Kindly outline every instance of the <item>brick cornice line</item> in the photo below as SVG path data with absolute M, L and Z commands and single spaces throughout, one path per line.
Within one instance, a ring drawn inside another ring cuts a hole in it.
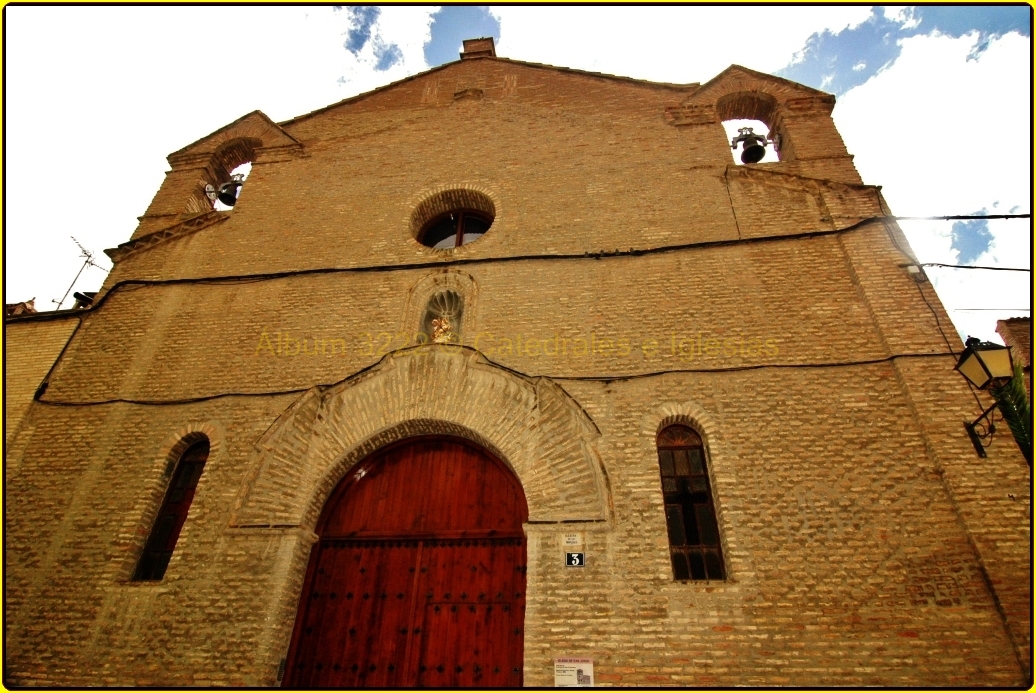
M 227 219 L 228 215 L 224 213 L 215 211 L 209 211 L 160 230 L 119 245 L 115 248 L 103 250 L 115 262 L 119 262 L 134 254 L 151 248 L 168 240 L 184 237 Z
M 289 143 L 255 147 L 255 160 L 264 159 L 261 163 L 267 163 L 274 161 L 288 160 L 303 155 L 306 150 L 301 143 Z M 172 167 L 176 170 L 195 168 L 204 168 L 212 162 L 213 152 L 209 151 L 201 151 L 169 155 L 167 159 Z
M 788 182 L 797 181 L 818 189 L 825 188 L 831 188 L 856 191 L 880 190 L 881 186 L 862 183 L 854 183 L 835 180 L 828 178 L 817 178 L 803 175 L 792 171 L 769 168 L 767 164 L 739 165 L 732 162 L 725 165 L 726 173 L 737 176 L 767 182 L 784 181 Z M 804 161 L 817 161 L 827 159 L 837 159 L 843 157 L 811 157 L 804 159 L 796 159 L 795 164 Z M 778 164 L 783 162 L 773 162 Z

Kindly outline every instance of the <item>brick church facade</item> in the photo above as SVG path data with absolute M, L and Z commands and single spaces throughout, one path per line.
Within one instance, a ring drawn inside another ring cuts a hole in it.
M 555 658 L 592 659 L 595 686 L 1022 686 L 1031 680 L 1030 470 L 1009 436 L 999 435 L 980 460 L 961 426 L 989 404 L 952 369 L 963 345 L 874 185 L 863 183 L 832 121 L 833 96 L 734 65 L 704 84 L 659 84 L 499 58 L 488 40 L 468 41 L 460 60 L 280 124 L 255 111 L 169 156 L 170 171 L 131 239 L 109 252 L 115 266 L 89 308 L 6 318 L 5 683 L 9 686 L 554 686 Z M 779 163 L 736 164 L 721 122 L 736 118 L 763 120 L 779 147 Z M 231 211 L 214 211 L 210 196 L 246 161 L 254 164 Z

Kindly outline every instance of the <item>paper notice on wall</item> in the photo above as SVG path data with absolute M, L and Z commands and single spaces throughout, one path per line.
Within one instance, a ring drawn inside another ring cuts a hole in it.
M 555 672 L 555 687 L 593 687 L 593 658 L 554 658 Z

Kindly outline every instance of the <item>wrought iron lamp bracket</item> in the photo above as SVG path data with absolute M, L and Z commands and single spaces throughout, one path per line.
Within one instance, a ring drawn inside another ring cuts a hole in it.
M 996 430 L 996 422 L 1005 420 L 998 409 L 998 404 L 994 403 L 987 409 L 973 422 L 964 422 L 964 426 L 979 457 L 983 458 L 987 457 L 985 450 L 989 445 Z

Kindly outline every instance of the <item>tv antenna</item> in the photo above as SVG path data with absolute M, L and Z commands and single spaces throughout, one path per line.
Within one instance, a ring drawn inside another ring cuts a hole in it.
M 104 268 L 93 261 L 94 254 L 88 250 L 75 238 L 70 236 L 82 252 L 80 257 L 85 258 L 84 262 L 72 283 L 61 300 L 52 299 L 52 303 L 57 304 L 56 310 L 59 310 L 81 275 L 84 270 L 89 266 L 104 270 Z

